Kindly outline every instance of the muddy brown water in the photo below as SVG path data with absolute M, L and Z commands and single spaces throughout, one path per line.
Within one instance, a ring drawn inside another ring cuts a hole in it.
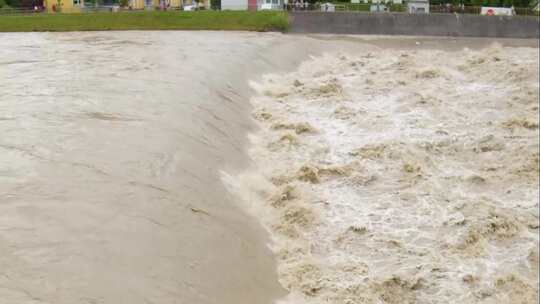
M 221 179 L 220 172 L 238 173 L 249 165 L 247 133 L 255 130 L 249 100 L 252 93 L 247 82 L 267 72 L 291 71 L 310 56 L 339 49 L 355 52 L 375 47 L 419 47 L 410 40 L 385 40 L 292 36 L 268 33 L 174 32 L 134 32 L 36 33 L 0 34 L 0 303 L 268 303 L 287 294 L 278 281 L 275 258 L 268 245 L 270 238 L 257 220 L 240 207 L 237 196 L 228 192 Z M 451 42 L 431 40 L 434 47 L 446 48 Z

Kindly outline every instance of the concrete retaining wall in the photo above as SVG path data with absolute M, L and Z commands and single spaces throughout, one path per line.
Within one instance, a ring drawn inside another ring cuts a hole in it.
M 316 12 L 292 12 L 291 17 L 291 33 L 321 33 L 344 34 L 411 35 L 482 37 L 534 38 L 539 38 L 539 21 L 537 17 L 461 15 L 453 14 L 436 14 L 414 15 L 399 13 L 388 14 L 390 13 L 373 14 L 349 12 L 336 12 L 332 13 Z

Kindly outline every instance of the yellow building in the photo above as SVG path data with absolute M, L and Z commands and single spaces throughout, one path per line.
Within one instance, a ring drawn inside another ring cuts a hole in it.
M 185 6 L 194 4 L 196 0 L 129 0 L 129 5 L 131 9 L 139 10 L 148 9 L 158 9 L 162 7 L 162 6 L 168 9 L 179 9 Z M 81 12 L 81 10 L 84 6 L 84 0 L 44 0 L 44 6 L 48 12 L 61 12 L 66 13 L 77 12 Z M 203 7 L 208 8 L 209 0 L 199 0 L 199 7 Z
M 129 0 L 129 6 L 133 9 L 158 9 L 163 6 L 169 9 L 179 9 L 185 6 L 194 4 L 195 0 Z M 199 7 L 204 7 L 208 8 L 209 0 L 199 1 Z
M 169 3 L 170 7 L 173 8 L 178 8 L 182 7 L 183 1 L 181 0 L 170 0 Z
M 84 6 L 84 0 L 44 0 L 44 5 L 47 11 L 50 12 L 63 12 L 67 13 L 74 12 L 80 12 L 82 7 Z
M 144 9 L 145 5 L 145 0 L 130 0 L 129 2 L 129 6 L 133 9 Z
M 145 7 L 145 0 L 130 0 L 129 3 L 130 8 L 135 9 L 144 9 Z
M 143 9 L 155 9 L 160 7 L 161 5 L 160 0 L 130 0 L 129 3 L 130 8 L 138 10 Z M 178 0 L 176 1 L 180 1 L 182 0 Z

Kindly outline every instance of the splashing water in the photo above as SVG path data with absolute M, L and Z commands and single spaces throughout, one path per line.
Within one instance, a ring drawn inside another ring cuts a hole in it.
M 324 55 L 307 61 L 295 72 L 284 75 L 269 75 L 252 85 L 259 94 L 252 99 L 254 115 L 261 129 L 250 135 L 254 167 L 237 176 L 224 174 L 225 181 L 261 220 L 273 237 L 272 248 L 278 257 L 280 281 L 290 294 L 282 303 L 538 303 L 539 158 L 538 103 L 538 50 L 533 48 L 508 48 L 494 45 L 481 51 L 464 50 L 454 53 L 444 51 L 387 49 L 359 55 Z

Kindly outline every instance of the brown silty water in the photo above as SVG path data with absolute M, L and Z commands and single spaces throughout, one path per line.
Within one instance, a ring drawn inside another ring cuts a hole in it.
M 276 278 L 274 259 L 266 245 L 267 237 L 260 225 L 237 207 L 232 196 L 226 192 L 217 173 L 219 168 L 239 168 L 247 161 L 244 154 L 245 132 L 250 128 L 247 77 L 255 70 L 274 67 L 258 53 L 279 39 L 279 35 L 267 35 L 243 33 L 109 32 L 101 33 L 0 34 L 0 303 L 256 303 L 267 303 L 283 292 Z
M 486 51 L 462 50 L 464 46 L 483 48 L 492 41 L 479 39 L 444 40 L 427 38 L 306 37 L 264 33 L 173 32 L 98 32 L 0 34 L 0 303 L 270 303 L 275 300 L 293 303 L 356 303 L 457 302 L 502 303 L 521 300 L 527 303 L 537 296 L 538 231 L 537 140 L 538 59 L 530 41 L 506 40 Z

